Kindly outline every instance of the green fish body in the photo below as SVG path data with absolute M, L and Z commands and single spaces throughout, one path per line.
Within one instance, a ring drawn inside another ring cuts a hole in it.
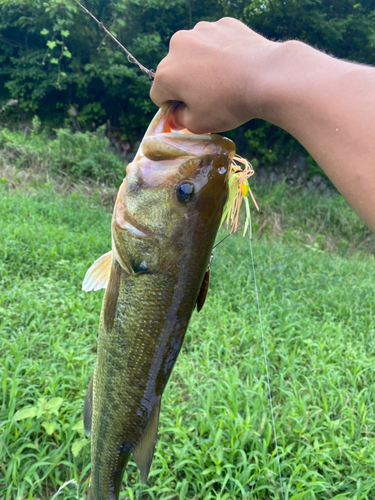
M 160 408 L 162 395 L 181 347 L 188 324 L 201 290 L 208 283 L 205 277 L 209 259 L 228 193 L 227 180 L 228 167 L 234 152 L 234 143 L 222 137 L 213 135 L 198 136 L 171 132 L 170 117 L 175 105 L 170 103 L 162 108 L 151 123 L 134 161 L 127 168 L 127 175 L 119 191 L 112 220 L 112 251 L 100 258 L 88 271 L 83 287 L 86 291 L 106 287 L 100 320 L 96 367 L 85 398 L 84 419 L 86 432 L 91 434 L 91 480 L 87 498 L 95 500 L 118 500 L 123 474 L 129 457 L 132 453 L 141 474 L 141 481 L 145 482 L 149 472 L 156 442 Z

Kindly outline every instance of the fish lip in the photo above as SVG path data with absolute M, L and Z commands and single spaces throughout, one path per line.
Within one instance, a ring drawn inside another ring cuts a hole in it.
M 175 122 L 171 120 L 171 116 L 175 110 L 182 103 L 179 101 L 169 101 L 164 103 L 157 114 L 152 121 L 149 128 L 151 127 L 150 134 L 148 129 L 144 137 L 153 136 L 157 136 L 158 134 L 168 132 L 168 131 L 178 133 L 178 129 L 174 128 Z M 152 125 L 155 120 L 155 126 Z
M 148 137 L 154 137 L 163 132 L 167 125 L 172 112 L 182 103 L 178 101 L 168 101 L 162 105 L 152 120 L 147 129 L 142 139 L 141 143 L 133 160 L 134 163 L 143 157 L 142 146 L 143 141 Z
M 166 185 L 174 182 L 174 178 L 178 173 L 182 164 L 191 160 L 202 160 L 207 156 L 225 155 L 229 159 L 233 159 L 235 152 L 235 145 L 231 140 L 216 134 L 191 134 L 185 129 L 174 130 L 172 113 L 180 105 L 180 101 L 169 101 L 162 106 L 151 122 L 143 138 L 136 155 L 132 162 L 128 164 L 126 171 L 128 179 L 128 189 L 132 190 L 134 186 L 147 188 Z
M 168 139 L 178 138 L 179 140 L 184 139 L 199 142 L 207 142 L 207 144 L 216 145 L 231 152 L 232 150 L 234 157 L 235 148 L 234 143 L 230 140 L 218 134 L 195 134 L 191 133 L 186 129 L 176 128 L 176 126 L 172 116 L 177 107 L 183 104 L 179 101 L 169 101 L 163 104 L 151 122 L 145 134 L 134 158 L 133 163 L 145 156 L 142 150 L 142 145 L 145 140 L 150 137 L 157 138 L 159 135 L 162 142 L 163 138 L 164 137 Z M 200 156 L 203 154 L 195 154 L 190 151 L 185 151 L 181 149 L 181 156 Z

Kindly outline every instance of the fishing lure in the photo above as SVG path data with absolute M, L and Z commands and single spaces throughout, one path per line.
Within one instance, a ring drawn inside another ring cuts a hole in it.
M 232 160 L 228 181 L 229 191 L 229 196 L 222 217 L 222 224 L 227 224 L 227 227 L 230 227 L 231 232 L 237 232 L 239 216 L 242 200 L 245 202 L 246 216 L 244 227 L 243 235 L 245 235 L 248 229 L 251 233 L 251 220 L 249 200 L 248 196 L 249 194 L 256 208 L 259 212 L 259 208 L 249 186 L 248 179 L 255 173 L 249 161 L 236 154 L 235 154 Z
M 247 160 L 238 155 L 234 155 L 228 171 L 229 196 L 222 215 L 221 225 L 226 222 L 228 227 L 230 225 L 231 229 L 230 233 L 216 244 L 212 249 L 213 250 L 227 238 L 231 233 L 244 226 L 243 237 L 249 228 L 250 239 L 251 237 L 251 220 L 248 196 L 250 194 L 254 204 L 259 211 L 258 206 L 249 186 L 248 180 L 254 173 L 252 166 Z M 211 263 L 213 259 L 213 252 L 211 255 L 197 302 L 197 311 L 199 312 L 203 306 L 208 292 L 210 282 L 211 270 Z M 245 202 L 246 212 L 246 217 L 245 222 L 238 226 L 238 222 L 241 205 L 243 198 Z M 241 168 L 240 163 L 244 164 L 244 168 Z

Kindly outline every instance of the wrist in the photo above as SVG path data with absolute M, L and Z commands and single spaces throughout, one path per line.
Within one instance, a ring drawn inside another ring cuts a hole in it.
M 245 96 L 245 102 L 242 101 L 242 112 L 247 114 L 247 121 L 255 118 L 270 121 L 269 118 L 278 104 L 278 86 L 275 80 L 279 79 L 278 71 L 275 71 L 275 64 L 280 64 L 279 58 L 283 56 L 281 48 L 284 44 L 267 40 L 263 38 L 262 45 L 257 47 L 253 45 L 250 58 L 248 46 L 252 46 L 253 39 L 237 52 L 242 53 L 241 65 L 243 66 L 241 72 L 244 76 L 244 87 L 242 97 Z
M 262 91 L 259 101 L 258 118 L 268 121 L 286 130 L 294 135 L 299 129 L 297 117 L 305 116 L 322 115 L 328 103 L 334 96 L 335 89 L 345 75 L 345 63 L 321 52 L 301 42 L 293 40 L 274 45 L 264 63 L 263 70 L 260 77 Z
M 287 42 L 279 43 L 273 42 L 264 56 L 259 66 L 257 87 L 258 89 L 257 107 L 253 110 L 254 117 L 268 121 L 279 126 L 283 126 L 283 119 L 292 100 L 296 98 L 295 91 L 295 81 L 301 77 L 297 68 L 300 64 L 299 60 L 303 60 L 304 52 L 311 48 L 301 42 L 292 40 Z

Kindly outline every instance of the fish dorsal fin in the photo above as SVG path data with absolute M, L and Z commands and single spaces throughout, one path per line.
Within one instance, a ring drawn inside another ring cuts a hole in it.
M 109 273 L 112 257 L 112 251 L 109 251 L 96 260 L 88 270 L 86 273 L 82 286 L 82 289 L 87 292 L 92 290 L 96 291 L 101 289 L 106 288 L 108 279 Z
M 209 287 L 210 279 L 210 267 L 206 272 L 204 277 L 198 297 L 196 305 L 197 305 L 197 311 L 200 312 L 200 311 L 203 307 L 204 303 L 205 303 Z
M 93 384 L 94 374 L 93 374 L 90 380 L 87 391 L 84 403 L 83 412 L 83 417 L 84 429 L 87 436 L 91 433 L 92 422 L 93 404 Z
M 147 480 L 151 465 L 157 439 L 157 432 L 158 428 L 161 400 L 160 398 L 153 408 L 148 422 L 141 439 L 132 451 L 134 459 L 140 472 L 141 482 L 144 484 Z
M 108 279 L 105 296 L 104 295 L 103 307 L 104 325 L 106 332 L 110 332 L 113 327 L 116 310 L 119 291 L 121 275 L 121 267 L 119 263 L 114 259 L 113 259 Z

